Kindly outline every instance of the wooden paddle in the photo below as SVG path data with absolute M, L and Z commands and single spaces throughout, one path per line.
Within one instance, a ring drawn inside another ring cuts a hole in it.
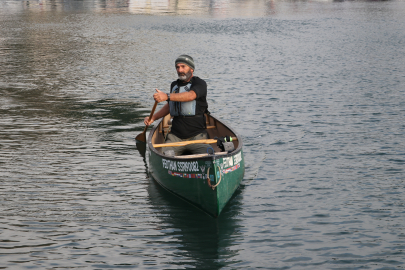
M 146 133 L 148 126 L 145 126 L 144 131 L 138 135 L 137 135 L 135 139 L 137 140 L 135 141 L 146 143 Z M 150 114 L 149 119 L 153 116 L 155 110 L 158 103 L 158 102 L 155 101 L 155 103 Z
M 191 144 L 196 144 L 200 143 L 209 144 L 215 143 L 218 141 L 215 139 L 206 139 L 202 140 L 198 140 L 186 141 L 171 143 L 157 144 L 153 144 L 154 149 L 155 148 L 164 147 L 170 147 L 183 146 Z M 236 141 L 238 140 L 237 137 L 232 137 L 232 141 Z

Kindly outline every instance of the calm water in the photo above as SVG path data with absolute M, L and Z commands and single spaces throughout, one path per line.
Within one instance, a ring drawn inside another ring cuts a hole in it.
M 21 1 L 2 0 L 0 8 L 0 269 L 371 269 L 405 269 L 405 1 L 279 1 L 273 0 L 107 1 L 69 1 L 65 0 Z M 155 87 L 167 92 L 170 82 L 175 78 L 174 59 L 181 53 L 191 54 L 196 59 L 196 75 L 206 79 L 209 87 L 210 112 L 232 125 L 244 138 L 246 173 L 241 187 L 218 219 L 213 219 L 199 212 L 160 188 L 147 174 L 148 167 L 136 148 L 134 137 L 143 130 L 142 118 L 150 112 Z

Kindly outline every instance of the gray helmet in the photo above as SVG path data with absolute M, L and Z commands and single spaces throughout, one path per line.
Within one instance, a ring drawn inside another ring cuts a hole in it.
M 194 61 L 192 57 L 188 55 L 181 55 L 176 59 L 175 64 L 176 66 L 179 63 L 183 63 L 187 65 L 194 70 L 195 70 L 195 66 Z

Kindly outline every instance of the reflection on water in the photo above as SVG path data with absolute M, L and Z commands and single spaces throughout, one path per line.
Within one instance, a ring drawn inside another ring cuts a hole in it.
M 106 13 L 127 12 L 133 14 L 168 15 L 203 16 L 209 16 L 217 18 L 236 17 L 256 17 L 280 14 L 284 16 L 288 14 L 300 14 L 308 9 L 308 12 L 312 12 L 314 3 L 318 3 L 317 8 L 324 12 L 331 12 L 337 8 L 326 3 L 337 2 L 343 2 L 339 0 L 291 1 L 277 0 L 248 0 L 244 1 L 228 0 L 181 0 L 177 1 L 159 0 L 95 0 L 89 1 L 36 0 L 14 1 L 4 1 L 3 5 L 15 11 L 24 10 L 30 10 L 38 12 L 52 11 L 55 12 L 68 12 L 77 11 L 84 12 L 88 11 Z
M 278 1 L 270 0 L 252 0 L 240 2 L 241 1 L 221 0 L 182 0 L 178 1 L 158 0 L 124 0 L 126 1 L 108 0 L 78 1 L 65 1 L 57 0 L 53 1 L 47 0 L 28 0 L 24 1 L 7 1 L 2 4 L 16 11 L 22 9 L 27 10 L 31 10 L 39 12 L 51 11 L 55 12 L 68 11 L 72 11 L 76 10 L 82 12 L 88 10 L 99 12 L 128 12 L 134 14 L 172 15 L 204 15 L 208 14 L 215 17 L 254 16 L 261 16 L 273 13 Z
M 207 215 L 198 211 L 191 205 L 169 193 L 155 182 L 151 180 L 148 191 L 150 201 L 153 206 L 153 210 L 157 212 L 159 217 L 156 223 L 160 225 L 160 229 L 166 235 L 170 235 L 171 241 L 178 245 L 178 249 L 174 255 L 180 259 L 177 261 L 172 261 L 173 265 L 180 268 L 184 266 L 185 260 L 192 268 L 201 269 L 220 269 L 227 265 L 226 261 L 242 251 L 234 248 L 234 242 L 240 240 L 241 235 L 239 232 L 241 226 L 238 222 L 238 215 L 240 215 L 240 201 L 242 198 L 239 191 L 218 219 L 214 219 Z M 227 251 L 232 249 L 232 253 Z
M 7 0 L 3 5 L 16 11 L 21 9 L 42 12 L 48 11 L 59 12 L 86 11 L 106 13 L 127 12 L 133 14 L 168 15 L 197 16 L 210 16 L 216 18 L 243 17 L 253 17 L 283 15 L 281 16 L 306 13 L 313 13 L 315 4 L 317 12 L 330 14 L 332 12 L 341 11 L 343 6 L 335 6 L 330 4 L 334 2 L 340 3 L 343 0 L 326 0 L 304 1 L 297 0 L 293 1 L 277 0 L 247 0 L 243 1 L 231 0 L 181 0 L 177 1 L 161 0 L 95 0 L 89 1 L 36 0 L 14 1 Z M 365 1 L 376 2 L 376 0 L 363 0 Z

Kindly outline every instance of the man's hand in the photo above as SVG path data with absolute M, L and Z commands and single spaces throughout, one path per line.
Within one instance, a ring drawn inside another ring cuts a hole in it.
M 168 98 L 167 94 L 157 89 L 156 88 L 156 92 L 153 96 L 153 97 L 155 101 L 160 103 L 161 102 L 166 101 Z
M 144 123 L 146 126 L 150 126 L 154 121 L 153 116 L 150 120 L 149 117 L 145 117 L 144 122 Z

